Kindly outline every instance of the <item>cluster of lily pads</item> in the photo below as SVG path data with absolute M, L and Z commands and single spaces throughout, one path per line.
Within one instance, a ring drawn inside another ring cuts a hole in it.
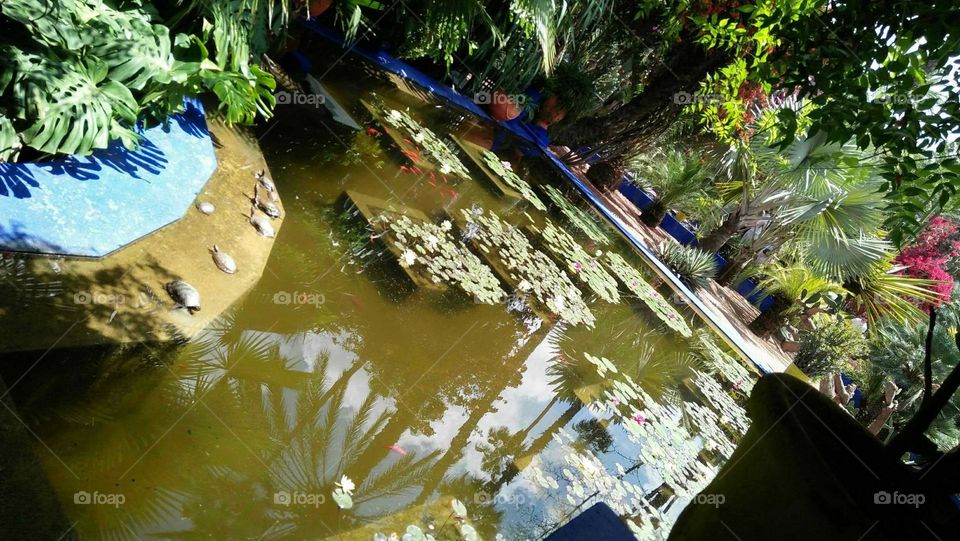
M 383 108 L 383 120 L 395 128 L 402 129 L 410 134 L 410 138 L 425 150 L 437 163 L 440 167 L 440 172 L 444 174 L 453 173 L 465 179 L 471 178 L 469 172 L 452 150 L 430 130 L 419 123 L 406 113 L 395 109 Z
M 421 269 L 433 283 L 454 283 L 480 303 L 495 304 L 503 300 L 506 294 L 499 281 L 490 268 L 468 249 L 453 238 L 451 233 L 452 223 L 446 219 L 439 225 L 414 219 L 404 215 L 398 215 L 394 217 L 386 216 L 394 244 L 401 252 L 400 265 Z
M 558 208 L 571 224 L 582 232 L 590 239 L 600 244 L 609 244 L 609 239 L 598 224 L 593 220 L 591 216 L 576 206 L 565 197 L 558 189 L 551 185 L 543 185 L 542 188 L 554 205 Z
M 468 522 L 466 506 L 459 499 L 452 499 L 451 504 L 453 523 L 460 537 L 464 541 L 480 541 L 480 536 L 474 527 Z M 409 524 L 405 530 L 401 537 L 394 533 L 389 536 L 379 532 L 374 534 L 373 541 L 437 541 L 437 538 L 431 533 L 426 532 L 423 528 L 415 524 Z M 504 541 L 504 539 L 499 533 L 494 541 Z M 443 539 L 448 539 L 449 533 L 445 532 Z M 434 528 L 431 524 L 429 528 Z
M 608 250 L 606 263 L 608 268 L 619 278 L 627 288 L 650 308 L 665 324 L 685 337 L 690 337 L 693 332 L 678 311 L 644 279 L 642 275 L 621 256 Z
M 730 458 L 735 450 L 736 446 L 730 439 L 727 434 L 720 426 L 720 418 L 712 409 L 695 402 L 688 401 L 683 404 L 685 413 L 692 419 L 697 429 L 704 439 L 704 445 L 707 449 L 715 451 L 726 459 Z
M 750 422 L 745 410 L 721 386 L 712 376 L 698 370 L 694 370 L 694 384 L 703 394 L 707 399 L 708 404 L 719 414 L 720 422 L 742 434 L 749 428 Z
M 595 257 L 588 254 L 570 235 L 547 220 L 541 231 L 541 236 L 548 249 L 565 262 L 568 269 L 573 275 L 583 282 L 601 298 L 610 303 L 619 303 L 620 299 L 616 279 L 606 272 L 596 258 L 603 254 L 598 251 Z
M 737 389 L 747 395 L 751 394 L 754 384 L 754 376 L 736 359 L 721 349 L 707 332 L 698 332 L 695 344 L 695 349 L 701 358 L 705 360 L 709 366 Z
M 491 212 L 484 213 L 483 209 L 461 209 L 462 213 L 473 230 L 471 236 L 484 253 L 494 253 L 505 267 L 509 277 L 520 294 L 531 295 L 552 312 L 571 324 L 584 324 L 590 327 L 594 325 L 595 317 L 583 300 L 581 292 L 564 272 L 545 254 L 533 248 L 523 233 Z
M 507 162 L 501 161 L 496 154 L 488 150 L 484 150 L 481 157 L 484 164 L 498 176 L 508 185 L 519 193 L 538 210 L 546 212 L 547 208 L 543 201 L 535 194 L 529 183 L 517 176 L 512 170 L 512 166 Z

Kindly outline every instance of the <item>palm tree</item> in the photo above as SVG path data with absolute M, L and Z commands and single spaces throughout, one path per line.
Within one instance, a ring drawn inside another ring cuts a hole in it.
M 699 197 L 706 195 L 706 188 L 710 179 L 707 171 L 702 163 L 690 158 L 687 153 L 677 150 L 638 155 L 629 162 L 629 166 L 636 170 L 637 183 L 644 187 L 651 187 L 656 190 L 658 198 L 653 204 L 641 212 L 641 221 L 652 228 L 658 226 L 670 208 L 683 206 L 694 201 Z
M 768 336 L 786 324 L 789 318 L 816 306 L 829 293 L 840 290 L 837 285 L 817 276 L 801 263 L 786 266 L 776 265 L 766 270 L 766 277 L 760 281 L 759 286 L 774 296 L 774 304 L 755 318 L 749 325 L 750 329 L 762 337 Z

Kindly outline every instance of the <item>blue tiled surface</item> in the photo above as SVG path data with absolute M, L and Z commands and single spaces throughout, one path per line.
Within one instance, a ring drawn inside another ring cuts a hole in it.
M 101 257 L 182 217 L 214 171 L 217 165 L 202 106 L 197 101 L 188 101 L 186 112 L 171 118 L 168 127 L 158 126 L 142 131 L 144 137 L 138 150 L 128 151 L 116 142 L 109 148 L 84 157 L 75 156 L 39 163 L 0 164 L 0 250 L 96 257 Z

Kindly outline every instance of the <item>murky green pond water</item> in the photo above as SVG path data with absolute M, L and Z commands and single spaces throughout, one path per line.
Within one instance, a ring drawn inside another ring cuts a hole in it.
M 19 412 L 39 439 L 35 451 L 77 537 L 85 539 L 374 539 L 375 533 L 402 535 L 412 525 L 440 539 L 539 539 L 597 501 L 608 502 L 645 539 L 667 534 L 672 519 L 712 477 L 746 427 L 740 405 L 752 385 L 751 375 L 685 307 L 676 305 L 645 264 L 538 156 L 523 157 L 522 145 L 485 125 L 427 101 L 350 62 L 322 75 L 322 81 L 362 126 L 355 131 L 331 120 L 325 108 L 285 105 L 258 135 L 288 213 L 264 276 L 248 297 L 193 340 L 180 344 L 146 344 L 83 352 L 50 352 L 48 359 L 16 387 Z M 497 156 L 484 155 L 480 146 L 497 139 Z

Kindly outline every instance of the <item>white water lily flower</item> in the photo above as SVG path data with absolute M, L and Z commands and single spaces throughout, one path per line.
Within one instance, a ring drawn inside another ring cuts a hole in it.
M 441 230 L 445 232 L 450 231 L 452 228 L 452 224 L 450 220 L 444 220 L 440 225 Z
M 416 262 L 417 258 L 416 253 L 409 249 L 405 249 L 401 255 L 400 262 L 401 266 L 407 267 L 412 265 Z
M 355 488 L 355 484 L 350 478 L 345 475 L 343 475 L 340 481 L 335 484 L 341 488 L 344 492 L 351 495 Z

